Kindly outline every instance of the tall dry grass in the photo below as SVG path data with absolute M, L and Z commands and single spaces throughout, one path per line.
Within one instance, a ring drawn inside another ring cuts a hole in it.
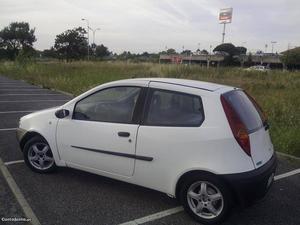
M 0 63 L 0 74 L 8 76 L 17 79 L 24 79 L 34 84 L 38 84 L 46 87 L 53 88 L 72 93 L 77 95 L 97 85 L 110 81 L 135 77 L 164 77 L 181 78 L 207 81 L 225 84 L 243 88 L 253 95 L 267 113 L 270 122 L 272 139 L 276 150 L 299 156 L 300 156 L 300 72 L 295 72 L 271 71 L 268 73 L 255 72 L 250 72 L 237 68 L 202 68 L 198 65 L 187 66 L 183 65 L 159 64 L 141 63 L 137 64 L 120 62 L 79 62 L 69 63 L 49 62 L 24 65 L 20 65 L 13 63 Z

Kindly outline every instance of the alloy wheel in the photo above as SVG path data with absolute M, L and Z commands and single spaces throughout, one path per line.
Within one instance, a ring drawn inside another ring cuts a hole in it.
M 28 160 L 31 165 L 35 168 L 39 170 L 46 170 L 50 168 L 54 163 L 54 159 L 52 153 L 48 144 L 44 143 L 36 143 L 32 145 L 31 145 L 28 151 Z
M 188 204 L 190 208 L 196 215 L 205 219 L 213 219 L 217 217 L 222 211 L 224 207 L 224 199 L 222 194 L 218 188 L 216 186 L 209 182 L 205 181 L 197 181 L 190 186 L 187 192 L 187 198 Z

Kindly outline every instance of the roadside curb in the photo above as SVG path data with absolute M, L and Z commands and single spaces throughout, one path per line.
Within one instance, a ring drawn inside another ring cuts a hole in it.
M 285 153 L 281 153 L 283 152 L 276 151 L 276 154 L 287 157 L 292 159 L 299 160 L 300 160 L 300 157 L 298 157 Z

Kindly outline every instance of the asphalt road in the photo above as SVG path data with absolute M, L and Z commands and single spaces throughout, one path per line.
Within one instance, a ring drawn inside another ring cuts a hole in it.
M 44 225 L 87 224 L 97 224 L 102 225 L 118 224 L 133 220 L 179 206 L 177 201 L 168 197 L 164 194 L 152 190 L 103 177 L 67 168 L 61 168 L 55 173 L 45 175 L 34 173 L 21 162 L 6 166 L 40 223 Z M 69 100 L 70 97 L 55 91 L 40 88 L 21 81 L 13 80 L 0 76 L 0 157 L 5 163 L 23 159 L 22 154 L 18 146 L 13 128 L 17 127 L 19 118 L 29 112 L 60 105 Z M 291 225 L 300 224 L 300 174 L 281 179 L 275 182 L 267 196 L 262 200 L 247 208 L 242 210 L 236 207 L 226 223 L 223 224 L 230 225 L 236 224 L 243 225 L 253 224 L 262 225 Z M 0 172 L 0 225 L 2 217 L 25 217 L 24 213 Z M 175 213 L 144 224 L 169 225 L 186 225 L 197 224 L 184 212 Z M 300 162 L 280 157 L 277 174 L 282 174 L 300 168 Z M 24 224 L 22 223 L 4 222 L 3 224 Z

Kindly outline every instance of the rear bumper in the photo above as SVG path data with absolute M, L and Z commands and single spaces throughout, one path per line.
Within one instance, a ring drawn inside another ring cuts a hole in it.
M 232 188 L 235 193 L 238 200 L 242 205 L 248 205 L 255 200 L 262 198 L 265 196 L 272 184 L 277 165 L 277 158 L 275 152 L 271 159 L 265 164 L 259 168 L 252 171 L 242 173 L 222 175 L 224 179 Z

